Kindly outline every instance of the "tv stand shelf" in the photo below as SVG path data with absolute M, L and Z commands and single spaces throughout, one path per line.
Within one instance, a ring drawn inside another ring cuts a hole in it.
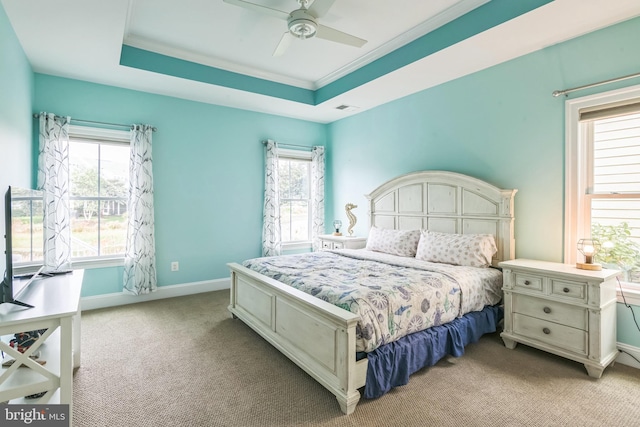
M 10 404 L 27 403 L 35 404 L 54 403 L 69 404 L 69 415 L 72 416 L 72 392 L 73 368 L 80 367 L 80 311 L 79 303 L 83 274 L 83 270 L 77 270 L 71 273 L 38 279 L 34 280 L 22 294 L 20 300 L 35 307 L 27 308 L 8 303 L 0 305 L 0 334 L 3 338 L 0 342 L 0 347 L 6 358 L 17 359 L 12 366 L 0 368 L 0 402 L 9 401 Z M 8 340 L 16 333 L 42 329 L 48 329 L 24 354 L 18 352 L 8 345 Z M 27 357 L 32 350 L 41 352 L 40 359 L 47 362 L 43 365 Z M 46 391 L 45 395 L 38 399 L 23 399 L 24 396 Z

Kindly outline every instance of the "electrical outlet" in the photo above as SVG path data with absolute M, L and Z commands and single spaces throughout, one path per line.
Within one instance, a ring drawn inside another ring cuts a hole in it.
M 171 262 L 171 271 L 178 271 L 179 269 L 179 262 L 175 261 L 177 262 Z

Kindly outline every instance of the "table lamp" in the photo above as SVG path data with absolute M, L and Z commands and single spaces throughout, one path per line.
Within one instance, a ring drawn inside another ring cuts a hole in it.
M 342 236 L 342 233 L 340 232 L 340 228 L 342 225 L 342 224 L 341 220 L 334 220 L 333 225 L 335 232 L 332 234 L 335 236 Z
M 594 258 L 597 253 L 600 250 L 601 246 L 598 240 L 590 239 L 580 239 L 577 244 L 578 250 L 584 255 L 585 259 L 584 263 L 577 262 L 576 267 L 580 269 L 591 270 L 602 270 L 602 266 L 598 263 L 594 263 Z

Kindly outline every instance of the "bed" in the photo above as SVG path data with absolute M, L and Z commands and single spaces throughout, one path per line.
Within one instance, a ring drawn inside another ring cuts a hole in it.
M 288 277 L 286 261 L 283 272 L 269 273 L 261 263 L 265 259 L 247 260 L 244 264 L 230 263 L 231 285 L 229 310 L 335 395 L 343 413 L 349 414 L 354 411 L 364 389 L 365 397 L 376 397 L 392 387 L 407 382 L 409 375 L 424 366 L 430 366 L 446 354 L 460 355 L 465 345 L 478 339 L 484 333 L 494 331 L 501 312 L 495 303 L 479 308 L 477 300 L 466 304 L 473 309 L 457 313 L 441 309 L 424 316 L 432 320 L 430 328 L 413 332 L 407 321 L 404 336 L 392 337 L 387 327 L 382 333 L 364 333 L 360 314 L 348 311 L 321 292 L 288 285 L 298 279 Z M 375 233 L 400 234 L 417 231 L 426 236 L 448 236 L 455 238 L 490 235 L 495 244 L 493 257 L 486 261 L 495 268 L 500 261 L 514 259 L 514 189 L 501 189 L 472 177 L 447 171 L 423 171 L 404 175 L 386 182 L 367 195 L 371 230 L 369 246 Z M 357 263 L 363 252 L 344 250 L 333 253 L 315 253 L 309 256 L 327 264 L 325 272 L 332 272 L 336 257 L 349 258 L 348 263 Z M 464 305 L 457 301 L 461 290 L 443 280 L 445 299 L 449 306 Z M 399 354 L 410 355 L 402 366 L 388 368 L 384 358 L 399 359 Z M 451 278 L 447 265 L 441 264 L 434 274 Z M 489 276 L 502 278 L 499 272 L 486 267 Z M 363 335 L 373 335 L 373 344 L 363 341 Z M 394 293 L 403 293 L 397 289 L 402 280 L 397 279 Z M 394 311 L 404 315 L 402 306 Z M 392 328 L 397 329 L 392 322 L 384 321 Z M 406 303 L 404 307 L 420 305 Z M 415 262 L 406 257 L 409 265 Z M 392 268 L 389 274 L 398 274 Z M 367 259 L 363 262 L 378 262 Z

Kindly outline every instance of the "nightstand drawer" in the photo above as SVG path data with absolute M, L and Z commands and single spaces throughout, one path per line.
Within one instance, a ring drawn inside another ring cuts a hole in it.
M 558 302 L 521 295 L 514 295 L 512 301 L 512 312 L 521 314 L 543 320 L 558 323 L 582 330 L 588 330 L 588 314 L 587 309 Z
M 319 235 L 320 243 L 320 250 L 324 250 L 349 249 L 360 249 L 366 247 L 366 237 L 339 236 L 329 235 Z
M 552 294 L 563 297 L 577 299 L 577 300 L 586 301 L 587 299 L 587 284 L 583 282 L 574 282 L 556 279 L 552 279 L 551 290 Z
M 339 249 L 343 249 L 345 246 L 343 242 L 334 242 L 322 240 L 322 249 L 327 250 Z
M 514 283 L 515 288 L 518 288 L 530 291 L 537 292 L 542 292 L 543 288 L 543 277 L 529 274 L 516 272 L 514 275 L 515 278 Z
M 552 345 L 559 348 L 583 355 L 587 355 L 587 332 L 567 326 L 519 314 L 514 314 L 514 333 Z

